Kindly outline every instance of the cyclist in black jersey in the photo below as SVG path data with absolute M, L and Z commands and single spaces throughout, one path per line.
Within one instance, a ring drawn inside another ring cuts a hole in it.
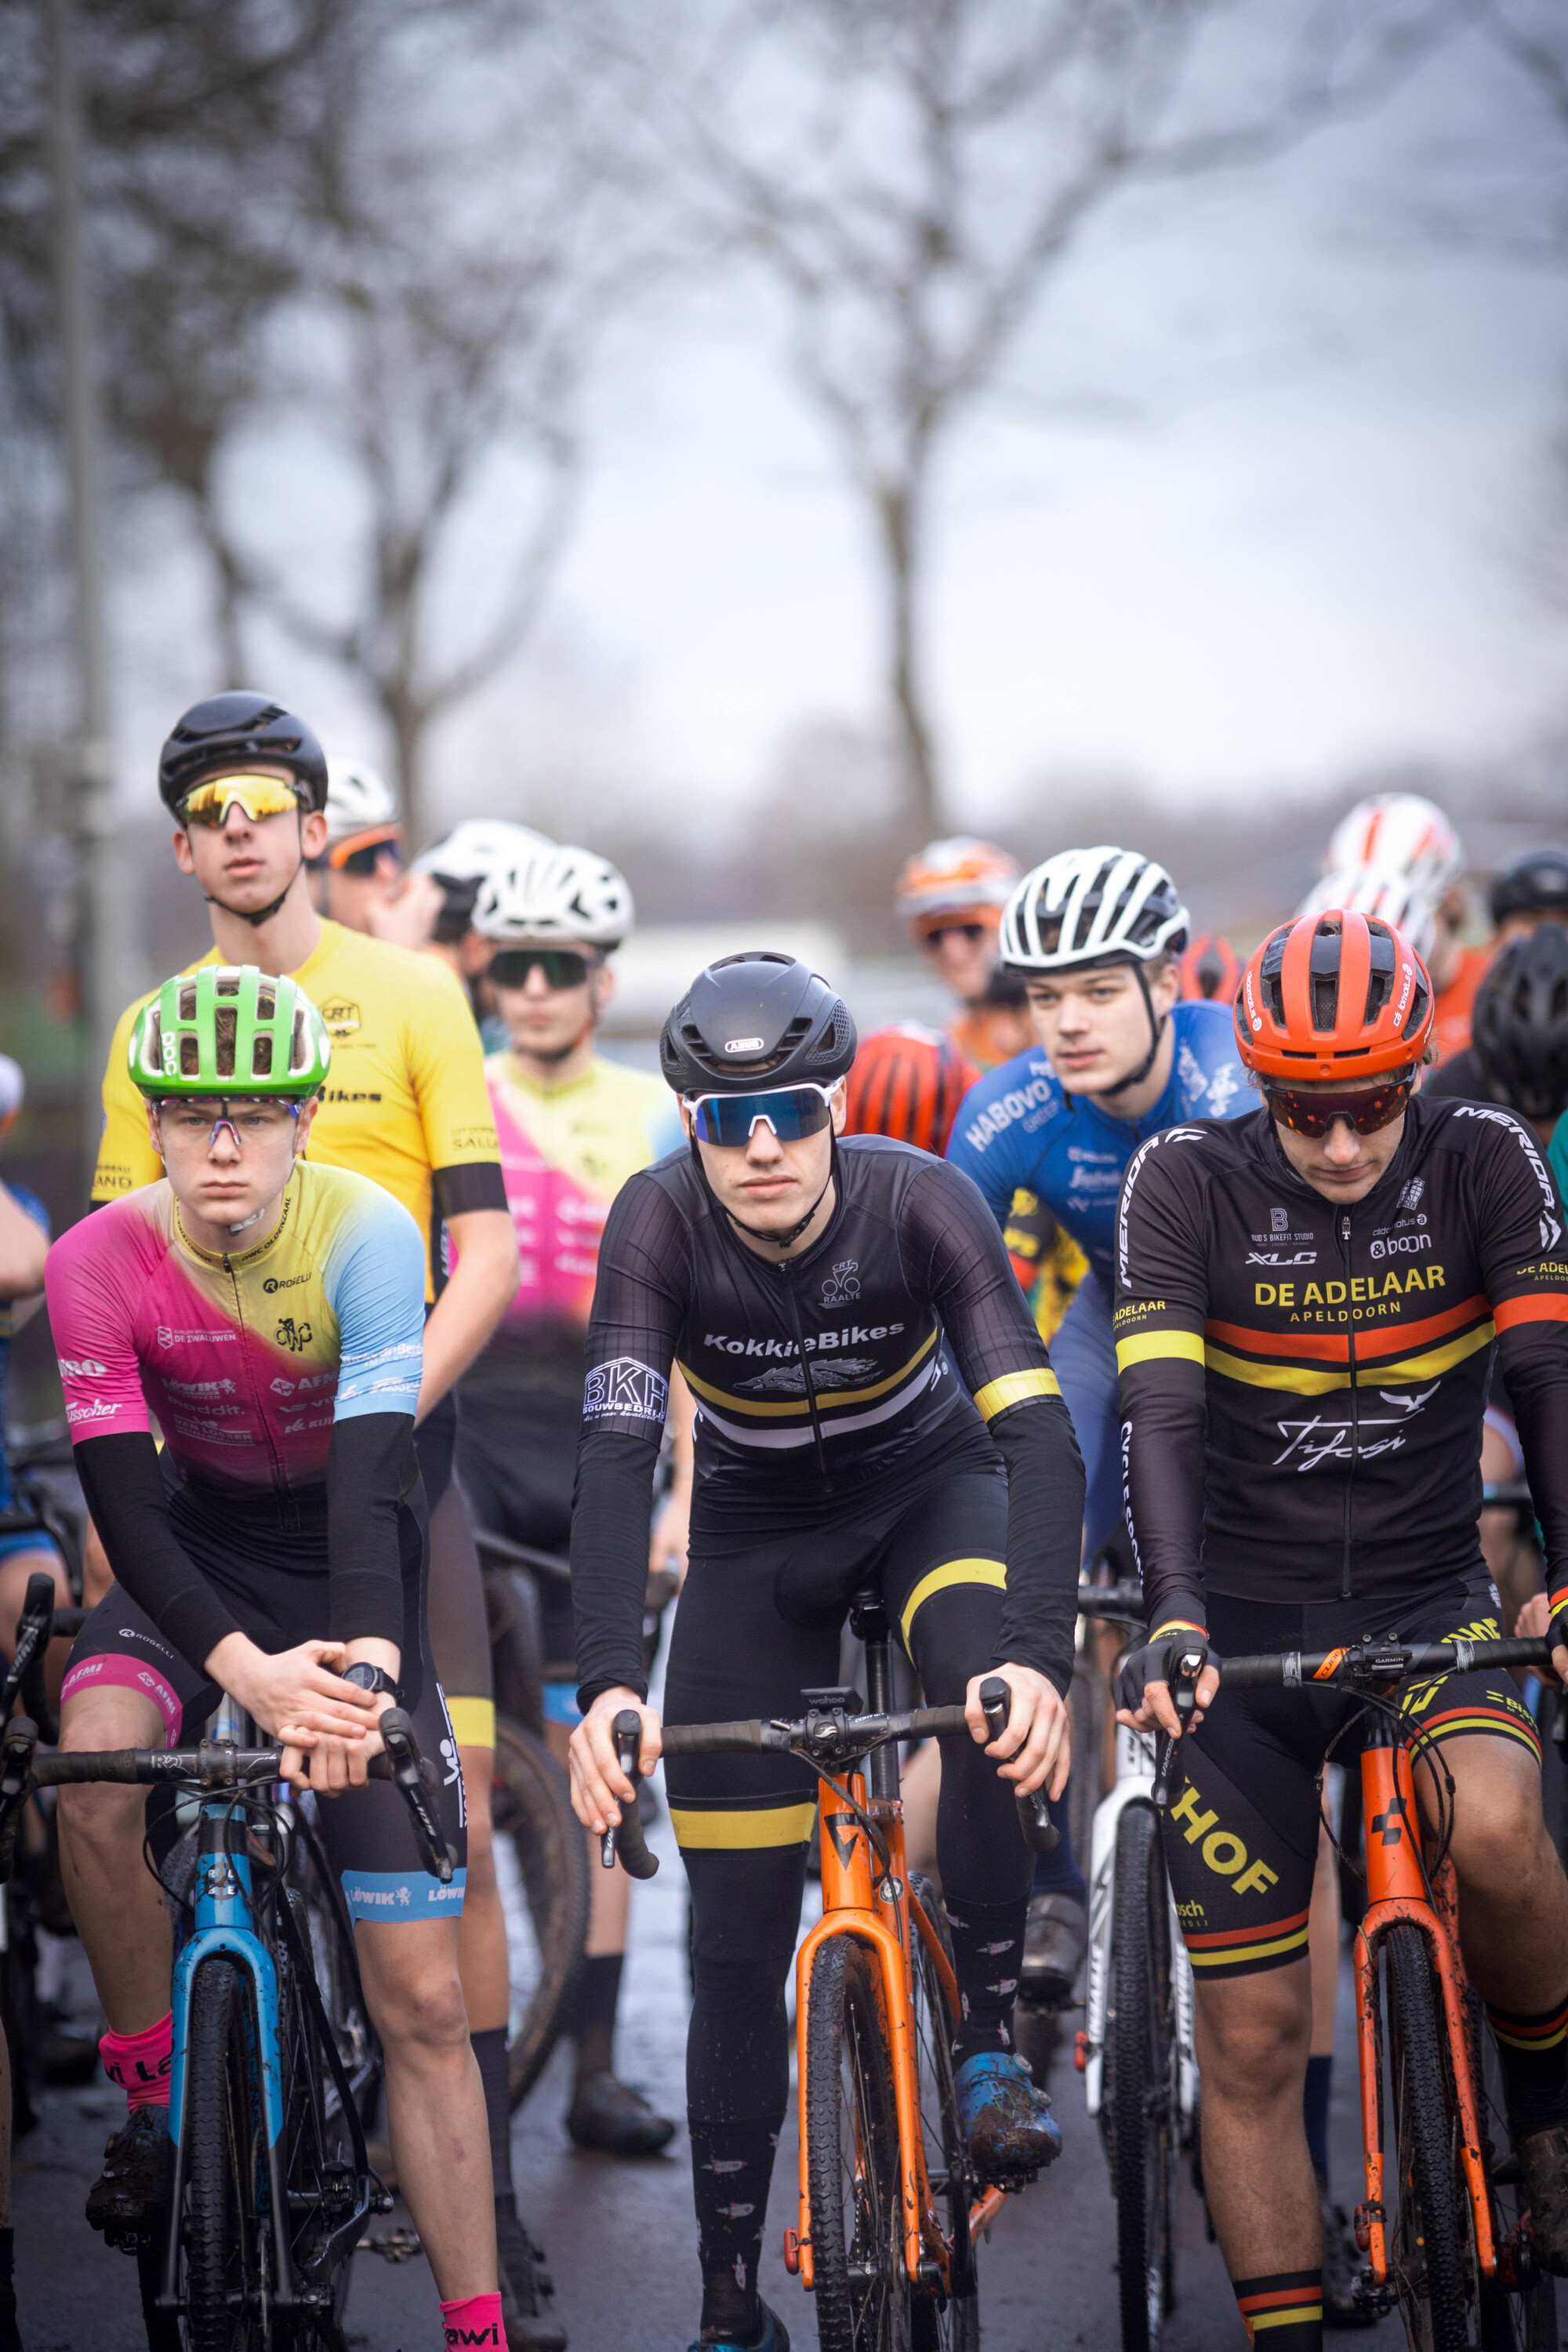
M 660 1059 L 682 1105 L 689 1148 L 628 1179 L 602 1238 L 590 1339 L 571 1552 L 583 1721 L 572 1737 L 574 1803 L 595 1830 L 631 1792 L 609 1738 L 615 1714 L 634 1703 L 643 1714 L 642 1769 L 660 1754 L 659 1719 L 645 1704 L 640 1632 L 651 1485 L 673 1360 L 698 1399 L 689 1570 L 672 1639 L 666 1706 L 676 1721 L 790 1713 L 804 1686 L 833 1681 L 850 1595 L 877 1581 L 932 1704 L 965 1702 L 977 1744 L 986 1739 L 978 1682 L 999 1671 L 1013 1689 L 1009 1726 L 991 1747 L 951 1753 L 943 1778 L 938 1848 L 966 2019 L 955 2044 L 961 2114 L 983 2164 L 1033 2170 L 1060 2148 L 1056 2126 L 1013 2052 L 1011 2026 L 1031 1864 L 1016 1826 L 1014 1790 L 1065 1784 L 1082 1473 L 1069 1422 L 992 1218 L 968 1178 L 910 1147 L 873 1136 L 837 1139 L 856 1033 L 846 1008 L 823 981 L 790 958 L 752 953 L 708 969 L 665 1024 Z M 693 1893 L 695 1997 L 688 2058 L 689 2106 L 703 2281 L 701 2346 L 784 2347 L 754 2284 L 770 2175 L 789 2084 L 784 1996 L 814 1814 L 814 1775 L 795 1759 L 687 1759 L 668 1771 L 668 1801 Z
M 1122 1668 L 1121 1720 L 1177 1729 L 1166 1678 L 1173 1647 L 1226 1654 L 1319 1649 L 1363 1638 L 1437 1639 L 1494 1632 L 1497 1601 L 1478 1547 L 1480 1428 L 1493 1350 L 1506 1373 L 1552 1575 L 1555 1631 L 1568 1626 L 1568 1276 L 1559 1202 L 1532 1132 L 1504 1108 L 1411 1096 L 1433 1024 L 1430 983 L 1415 952 L 1378 919 L 1333 910 L 1283 926 L 1256 952 L 1236 1003 L 1237 1042 L 1267 1105 L 1245 1119 L 1193 1121 L 1149 1140 L 1131 1163 L 1121 1202 L 1116 1323 L 1129 1521 L 1148 1601 L 1150 1640 Z M 1345 1713 L 1335 1700 L 1216 1690 L 1212 1664 L 1201 1675 L 1164 1845 L 1197 1983 L 1205 2188 L 1238 2297 L 1285 2285 L 1314 2302 L 1321 2258 L 1319 2212 L 1300 2120 L 1310 2016 L 1307 1920 L 1318 1834 L 1316 1774 Z M 1506 1675 L 1477 1671 L 1415 1687 L 1405 1703 L 1440 1748 L 1455 1788 L 1452 1839 L 1465 1959 L 1495 2027 L 1538 2247 L 1568 2270 L 1568 1886 L 1542 1821 L 1536 1727 Z M 1310 2308 L 1270 2335 L 1271 2352 L 1317 2352 L 1321 2325 Z M 1437 1776 L 1416 1769 L 1425 1804 Z

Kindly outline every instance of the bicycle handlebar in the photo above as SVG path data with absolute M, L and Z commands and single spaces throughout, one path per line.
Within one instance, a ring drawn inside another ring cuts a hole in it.
M 690 1726 L 665 1726 L 662 1736 L 662 1753 L 667 1756 L 761 1752 L 804 1752 L 809 1759 L 816 1745 L 808 1740 L 808 1717 L 792 1721 L 742 1721 Z M 934 1708 L 916 1708 L 900 1713 L 846 1717 L 842 1728 L 849 1754 L 864 1754 L 891 1740 L 967 1736 L 969 1728 L 964 1710 L 957 1706 Z M 837 1734 L 833 1731 L 831 1738 L 837 1754 Z
M 1131 1582 L 1100 1587 L 1079 1586 L 1077 1604 L 1079 1614 L 1103 1618 L 1115 1622 L 1142 1622 L 1146 1616 L 1146 1607 L 1142 1587 Z
M 1293 1688 L 1394 1681 L 1416 1674 L 1464 1673 L 1481 1667 L 1538 1666 L 1550 1664 L 1550 1643 L 1540 1637 L 1401 1644 L 1397 1643 L 1355 1644 L 1324 1653 L 1288 1653 L 1217 1660 L 1221 1688 Z

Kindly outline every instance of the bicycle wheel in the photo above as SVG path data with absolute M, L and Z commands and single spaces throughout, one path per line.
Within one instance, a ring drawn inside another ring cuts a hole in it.
M 497 1717 L 491 1801 L 493 1848 L 508 1940 L 510 1992 L 509 2086 L 513 2108 L 524 2099 L 546 2063 L 576 1993 L 584 1959 L 589 1902 L 589 1857 L 585 1833 L 572 1811 L 566 1775 L 541 1740 L 504 1717 Z
M 363 2220 L 361 2196 L 366 2177 L 361 2116 L 375 2098 L 382 2071 L 379 2050 L 365 2016 L 352 1943 L 346 1940 L 327 1884 L 310 1868 L 305 1887 L 290 1886 L 281 1894 L 275 1956 L 279 1975 L 279 2059 L 284 2113 L 282 2157 L 294 2294 L 301 2307 L 286 2339 L 296 2352 L 345 2352 L 342 2324 Z
M 1390 1927 L 1383 1942 L 1384 1997 L 1388 2012 L 1394 2146 L 1385 2158 L 1385 2197 L 1396 2200 L 1389 2231 L 1389 2263 L 1397 2285 L 1408 2341 L 1416 2352 L 1468 2352 L 1475 2283 L 1468 2206 L 1458 2170 L 1458 2147 L 1451 2061 L 1445 2020 L 1424 1937 L 1412 1924 Z
M 1124 2352 L 1151 2352 L 1174 2301 L 1174 2195 L 1178 2153 L 1176 2050 L 1167 1887 L 1157 1819 L 1151 1807 L 1135 1802 L 1123 1809 L 1117 1828 L 1106 2050 L 1107 2088 L 1103 2105 L 1116 2204 L 1121 2337 Z
M 1489 2179 L 1493 2182 L 1493 2239 L 1500 2244 L 1518 2235 L 1527 2215 L 1521 2183 L 1498 2183 L 1498 2145 L 1508 2141 L 1505 2085 L 1496 2043 L 1486 2023 L 1484 2005 L 1472 1985 L 1467 1995 L 1467 2021 L 1473 2078 L 1477 2092 L 1482 2159 Z M 1542 2273 L 1529 2284 L 1511 2291 L 1497 2278 L 1481 2283 L 1479 2302 L 1479 2341 L 1482 2352 L 1558 2352 L 1555 2279 Z
M 253 2021 L 248 1984 L 242 1970 L 227 1958 L 215 1956 L 200 1963 L 193 1987 L 189 2049 L 186 2061 L 184 2222 L 186 2333 L 191 2352 L 259 2352 L 264 2341 L 261 2315 L 272 2284 L 267 2237 L 258 2220 L 266 2169 L 256 2085 L 250 2057 Z
M 849 1937 L 839 1934 L 819 1945 L 812 1968 L 807 2042 L 806 2125 L 812 2249 L 820 2352 L 911 2352 L 911 2298 L 903 2250 L 899 2141 L 890 2065 L 868 1958 Z
M 911 2008 L 925 2162 L 933 2195 L 946 2214 L 945 2231 L 952 2247 L 952 2294 L 944 2304 L 931 2296 L 915 2297 L 910 2334 L 915 2352 L 976 2352 L 980 2342 L 977 2263 L 969 2228 L 969 2208 L 977 2191 L 957 2113 L 952 2058 L 952 2018 L 934 1963 L 917 1930 L 912 1933 Z M 941 1898 L 923 1874 L 910 1874 L 910 1891 L 937 1929 L 951 1965 L 952 1955 Z

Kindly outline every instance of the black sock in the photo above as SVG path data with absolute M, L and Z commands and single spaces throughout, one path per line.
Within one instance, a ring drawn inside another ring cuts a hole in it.
M 513 2195 L 510 2147 L 510 2109 L 507 2053 L 508 2029 L 503 2026 L 470 2033 L 470 2041 L 483 2085 L 491 2157 L 494 2196 L 499 2200 Z
M 759 2332 L 757 2274 L 772 2170 L 783 2119 L 763 2118 L 690 2125 L 695 2202 L 699 2229 L 703 2295 L 700 2331 L 714 2330 L 736 2336 L 742 2343 Z
M 1326 2192 L 1329 2174 L 1328 2131 L 1332 2060 L 1331 2054 L 1313 2055 L 1308 2058 L 1303 2100 L 1303 2107 L 1306 2134 L 1313 2168 L 1321 2189 Z
M 1322 2352 L 1321 2270 L 1318 2269 L 1233 2282 L 1233 2290 L 1251 2343 L 1266 2345 L 1268 2352 Z
M 953 2038 L 954 2067 L 981 2053 L 1013 2050 L 1013 2018 L 1027 1912 L 1027 1895 L 1012 1903 L 992 1906 L 950 1900 L 944 1905 L 953 1948 L 954 1967 L 963 2019 Z
M 1489 2003 L 1487 2007 L 1503 2072 L 1510 2133 L 1516 2141 L 1536 2131 L 1568 2124 L 1568 2005 L 1567 2001 L 1538 2014 L 1511 2013 Z
M 614 2073 L 614 2045 L 618 2000 L 624 1963 L 623 1953 L 593 1956 L 585 1960 L 576 2001 L 573 2030 L 576 2046 L 576 2082 L 580 2087 L 597 2074 Z

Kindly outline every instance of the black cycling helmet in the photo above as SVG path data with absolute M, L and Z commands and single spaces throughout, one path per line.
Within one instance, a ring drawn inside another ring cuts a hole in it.
M 177 817 L 181 802 L 197 784 L 213 776 L 242 770 L 248 761 L 285 766 L 304 791 L 309 811 L 323 812 L 328 797 L 328 768 L 322 747 L 308 724 L 277 702 L 255 692 L 235 690 L 210 697 L 189 709 L 175 724 L 160 754 L 159 790 L 165 806 Z
M 1568 850 L 1549 845 L 1518 852 L 1498 870 L 1490 889 L 1490 908 L 1493 923 L 1500 925 L 1508 916 L 1520 913 L 1553 913 L 1568 919 Z
M 663 1076 L 677 1094 L 732 1093 L 811 1082 L 826 1086 L 847 1074 L 858 1044 L 855 1024 L 844 1003 L 826 982 L 799 959 L 773 951 L 752 950 L 721 959 L 702 971 L 666 1020 L 658 1045 Z
M 1471 1041 L 1479 1063 L 1495 1095 L 1527 1118 L 1546 1120 L 1568 1108 L 1568 929 L 1554 921 L 1545 921 L 1530 936 L 1512 940 L 1504 948 L 1484 977 L 1474 1001 Z

